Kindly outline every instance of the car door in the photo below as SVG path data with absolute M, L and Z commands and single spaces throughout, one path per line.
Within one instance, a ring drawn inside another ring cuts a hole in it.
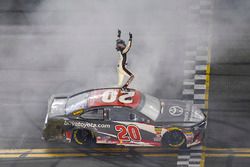
M 148 120 L 138 115 L 137 114 L 133 109 L 126 107 L 121 107 L 113 110 L 109 112 L 109 117 L 112 123 L 111 122 L 111 127 L 113 127 L 114 131 L 114 135 L 116 136 L 117 144 L 126 145 L 136 145 L 134 146 L 141 145 L 146 145 L 150 146 L 150 144 L 148 144 L 149 139 L 152 140 L 155 135 L 154 132 L 154 127 L 148 123 L 145 122 Z M 152 133 L 148 131 L 153 131 Z M 151 134 L 151 136 L 148 135 Z
M 115 140 L 116 136 L 113 133 L 113 129 L 111 120 L 109 119 L 109 115 L 110 107 L 100 107 L 98 108 L 90 109 L 83 114 L 81 115 L 82 121 L 86 127 L 86 128 L 91 129 L 96 139 L 96 143 L 110 144 L 114 143 L 115 145 L 116 138 Z

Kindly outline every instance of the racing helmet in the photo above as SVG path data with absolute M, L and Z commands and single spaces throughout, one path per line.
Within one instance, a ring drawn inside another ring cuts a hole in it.
M 116 49 L 119 50 L 123 50 L 126 46 L 125 41 L 121 39 L 117 39 L 116 42 Z

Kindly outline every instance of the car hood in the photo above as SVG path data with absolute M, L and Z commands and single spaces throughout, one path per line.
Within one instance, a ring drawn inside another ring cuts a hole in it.
M 162 106 L 162 108 L 160 113 L 156 120 L 156 122 L 175 123 L 198 123 L 204 120 L 205 118 L 204 114 L 202 113 L 200 109 L 196 108 L 195 106 L 190 103 L 184 101 L 178 100 L 161 100 Z

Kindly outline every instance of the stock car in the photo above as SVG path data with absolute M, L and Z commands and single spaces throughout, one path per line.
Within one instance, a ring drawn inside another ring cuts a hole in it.
M 48 103 L 48 109 L 44 125 L 42 138 L 46 141 L 59 141 L 67 143 L 76 143 L 80 145 L 84 145 L 93 143 L 100 144 L 111 144 L 129 146 L 160 146 L 180 148 L 187 148 L 201 143 L 203 138 L 207 122 L 206 117 L 200 109 L 189 103 L 181 100 L 160 99 L 141 92 L 134 89 L 128 89 L 123 91 L 119 88 L 104 88 L 89 90 L 69 96 L 55 96 L 51 97 Z

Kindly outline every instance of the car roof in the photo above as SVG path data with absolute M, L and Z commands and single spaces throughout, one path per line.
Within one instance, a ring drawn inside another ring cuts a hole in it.
M 111 89 L 102 89 L 91 91 L 89 95 L 88 106 L 89 107 L 111 106 L 121 106 L 126 107 L 137 108 L 140 103 L 141 99 L 141 94 L 139 91 L 132 89 L 127 90 L 125 91 L 121 91 L 121 89 L 113 88 Z
M 81 92 L 70 96 L 68 102 L 67 107 L 68 113 L 81 108 L 86 109 L 88 109 L 98 107 L 105 107 L 112 106 L 127 107 L 135 109 L 139 106 L 141 102 L 142 96 L 141 92 L 134 89 L 128 89 L 125 91 L 121 91 L 121 89 L 119 88 L 101 88 L 99 89 L 93 89 Z
M 86 93 L 93 91 L 104 90 L 113 89 L 117 90 L 121 90 L 121 88 L 117 87 L 109 87 L 105 88 L 102 88 L 90 89 L 78 92 L 73 94 L 74 95 L 69 96 L 69 98 L 76 96 L 81 94 Z M 135 91 L 135 89 L 129 88 L 127 88 L 127 91 Z

